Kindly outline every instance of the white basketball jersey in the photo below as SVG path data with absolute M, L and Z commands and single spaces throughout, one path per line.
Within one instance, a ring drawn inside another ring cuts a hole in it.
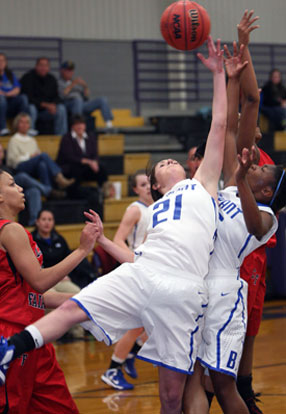
M 147 231 L 147 239 L 139 248 L 134 251 L 139 261 L 145 258 L 155 262 L 160 265 L 168 267 L 177 271 L 179 276 L 180 271 L 202 277 L 205 277 L 208 271 L 208 264 L 214 243 L 214 237 L 216 232 L 218 208 L 215 201 L 200 183 L 200 182 L 194 179 L 187 179 L 179 182 L 167 193 L 163 197 L 148 208 L 151 216 Z
M 213 254 L 209 264 L 210 269 L 209 272 L 210 275 L 217 274 L 222 276 L 226 274 L 237 276 L 240 267 L 245 257 L 258 247 L 266 243 L 272 235 L 276 232 L 278 225 L 277 220 L 272 210 L 269 206 L 257 203 L 259 210 L 264 211 L 272 215 L 273 219 L 273 225 L 266 235 L 259 241 L 255 236 L 248 233 L 243 214 L 240 199 L 238 195 L 238 190 L 236 186 L 230 186 L 218 193 L 219 217 L 217 237 Z
M 128 206 L 127 210 L 131 207 L 132 207 L 136 206 L 140 211 L 140 218 L 138 222 L 136 223 L 131 232 L 128 236 L 127 239 L 129 247 L 133 252 L 139 245 L 143 243 L 147 230 L 149 219 L 150 217 L 148 213 L 148 206 L 142 202 L 140 201 L 135 201 Z

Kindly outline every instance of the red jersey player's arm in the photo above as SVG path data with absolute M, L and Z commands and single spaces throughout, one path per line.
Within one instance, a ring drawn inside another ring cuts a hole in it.
M 44 292 L 53 286 L 74 269 L 87 255 L 93 249 L 96 237 L 95 225 L 89 222 L 82 231 L 79 247 L 63 260 L 50 268 L 41 268 L 41 267 L 32 249 L 27 235 L 22 226 L 17 223 L 9 223 L 0 230 L 0 242 L 2 246 L 9 254 L 17 270 L 26 281 L 36 290 L 41 293 Z

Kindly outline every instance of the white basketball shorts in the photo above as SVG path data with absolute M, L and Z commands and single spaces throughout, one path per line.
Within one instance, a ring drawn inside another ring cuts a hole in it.
M 90 320 L 81 324 L 84 328 L 89 330 L 99 341 L 104 340 L 108 346 L 117 341 L 127 330 L 144 326 L 149 338 L 140 351 L 138 358 L 181 372 L 191 374 L 197 357 L 198 346 L 201 340 L 203 317 L 207 304 L 207 290 L 204 282 L 200 277 L 189 274 L 182 274 L 178 269 L 174 270 L 162 267 L 158 268 L 150 261 L 140 259 L 133 263 L 125 263 L 107 275 L 93 282 L 72 298 L 86 313 Z
M 198 358 L 205 367 L 226 374 L 230 375 L 236 378 L 239 365 L 242 354 L 247 325 L 247 296 L 248 284 L 242 279 L 236 280 L 231 277 L 220 277 L 216 276 L 212 278 L 207 278 L 206 282 L 208 287 L 209 303 L 205 313 L 205 319 L 202 340 L 198 353 Z

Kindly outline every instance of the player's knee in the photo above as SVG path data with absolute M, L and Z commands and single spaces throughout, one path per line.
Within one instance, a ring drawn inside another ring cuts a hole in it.
M 226 401 L 227 398 L 230 398 L 233 392 L 236 392 L 236 383 L 233 377 L 230 376 L 225 374 L 211 372 L 211 377 L 213 384 L 215 393 L 217 397 L 220 401 Z
M 161 403 L 163 407 L 167 407 L 172 410 L 176 411 L 176 410 L 180 411 L 182 404 L 182 400 L 181 395 L 175 387 L 165 387 L 164 389 L 160 391 L 160 397 Z

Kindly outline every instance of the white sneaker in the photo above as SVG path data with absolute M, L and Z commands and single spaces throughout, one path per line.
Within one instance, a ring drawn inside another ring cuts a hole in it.
M 38 130 L 36 130 L 32 128 L 28 130 L 28 135 L 33 136 L 39 135 L 37 134 L 39 133 Z
M 121 390 L 130 390 L 134 388 L 133 384 L 128 383 L 125 379 L 123 373 L 120 369 L 112 368 L 114 369 L 109 369 L 101 376 L 101 380 L 110 386 L 116 389 Z
M 2 136 L 9 135 L 11 133 L 9 129 L 7 128 L 2 128 L 4 129 L 0 130 L 0 135 Z

